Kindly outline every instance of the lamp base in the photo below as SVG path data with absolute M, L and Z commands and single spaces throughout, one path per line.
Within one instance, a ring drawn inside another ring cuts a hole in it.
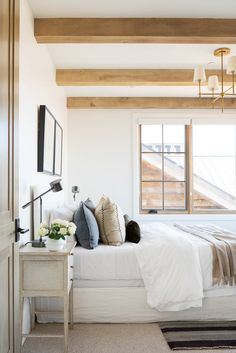
M 32 247 L 41 248 L 45 248 L 46 246 L 46 241 L 40 240 L 33 240 L 32 243 Z

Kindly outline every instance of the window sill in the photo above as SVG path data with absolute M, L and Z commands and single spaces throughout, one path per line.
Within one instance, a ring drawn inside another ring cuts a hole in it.
M 190 221 L 198 222 L 205 221 L 209 222 L 212 221 L 216 222 L 221 221 L 231 221 L 236 222 L 236 213 L 230 213 L 232 214 L 226 213 L 220 213 L 222 214 L 216 213 L 210 213 L 206 214 L 206 213 L 184 214 L 179 214 L 138 214 L 133 217 L 138 221 L 143 221 L 147 222 L 149 221 L 153 222 L 154 221 L 159 222 L 157 221 L 164 222 L 176 222 L 183 221 L 192 222 Z

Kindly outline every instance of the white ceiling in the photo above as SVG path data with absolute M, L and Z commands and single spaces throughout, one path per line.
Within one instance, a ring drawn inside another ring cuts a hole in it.
M 212 1 L 208 0 L 117 0 L 40 0 L 29 0 L 33 13 L 37 17 L 167 17 L 171 18 L 175 17 L 214 18 L 235 18 L 236 12 L 236 0 L 216 0 Z
M 214 62 L 207 66 L 212 69 L 219 68 L 220 64 L 219 58 L 217 58 L 213 55 L 213 51 L 217 48 L 223 46 L 219 44 L 212 45 L 186 44 L 102 44 L 48 44 L 48 49 L 56 68 L 108 68 L 132 68 L 136 69 L 141 68 L 184 68 L 192 69 L 198 64 L 202 64 L 206 65 L 210 62 Z M 236 55 L 236 45 L 230 45 L 232 55 Z M 227 63 L 227 56 L 224 61 Z
M 109 69 L 141 68 L 146 69 L 152 68 L 193 69 L 198 64 L 203 64 L 212 69 L 219 68 L 219 59 L 213 56 L 213 51 L 223 45 L 219 45 L 177 44 L 47 44 L 49 53 L 56 68 L 89 68 L 94 69 L 98 68 Z M 88 0 L 57 0 L 55 5 L 55 0 L 40 1 L 36 0 L 28 0 L 35 17 L 185 17 L 236 18 L 236 0 L 213 1 L 201 0 Z M 197 96 L 197 87 L 98 87 L 66 87 L 65 91 L 68 96 L 149 96 Z M 230 45 L 232 55 L 236 55 L 236 45 Z

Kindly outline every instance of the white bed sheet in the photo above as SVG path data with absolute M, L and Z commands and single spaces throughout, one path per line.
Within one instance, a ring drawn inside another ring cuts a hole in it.
M 135 280 L 133 279 L 142 280 L 135 254 L 134 248 L 136 244 L 127 242 L 120 246 L 110 246 L 101 244 L 94 249 L 88 250 L 81 247 L 76 247 L 74 253 L 74 276 L 75 280 L 94 280 L 98 281 L 109 280 Z
M 106 287 L 126 287 L 143 286 L 142 279 L 135 253 L 135 244 L 127 242 L 120 246 L 109 246 L 101 244 L 96 248 L 92 250 L 88 250 L 81 247 L 76 247 L 74 253 L 74 271 L 75 287 L 93 288 Z M 189 240 L 198 246 L 203 280 L 204 297 L 231 295 L 236 294 L 236 287 L 223 286 L 219 287 L 218 286 L 212 287 L 212 256 L 211 249 L 207 242 L 197 237 L 187 233 L 182 232 Z

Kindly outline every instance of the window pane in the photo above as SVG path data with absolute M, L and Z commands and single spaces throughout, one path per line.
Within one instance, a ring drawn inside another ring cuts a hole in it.
M 142 180 L 145 181 L 150 181 L 154 180 L 156 181 L 160 181 L 163 179 L 162 172 L 162 154 L 158 153 L 142 153 Z
M 193 156 L 194 178 L 194 209 L 227 209 L 236 210 L 236 153 L 236 127 L 232 125 L 200 125 L 193 127 Z
M 161 152 L 162 150 L 162 125 L 142 125 L 141 128 L 141 136 L 142 152 Z
M 164 185 L 164 209 L 182 210 L 185 209 L 185 183 L 177 182 L 165 182 Z
M 185 126 L 181 125 L 164 125 L 163 130 L 164 148 L 164 152 L 170 153 L 171 152 L 184 152 L 185 150 Z
M 167 181 L 184 181 L 185 179 L 185 155 L 183 154 L 164 154 L 164 180 Z
M 162 209 L 162 183 L 160 182 L 142 182 L 142 208 L 143 210 L 148 209 Z

